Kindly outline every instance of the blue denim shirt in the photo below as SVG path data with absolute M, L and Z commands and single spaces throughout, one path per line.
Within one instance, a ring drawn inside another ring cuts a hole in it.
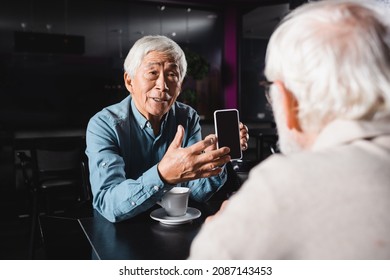
M 86 135 L 87 146 L 86 151 L 89 160 L 90 180 L 93 196 L 93 205 L 95 209 L 111 222 L 115 222 L 130 218 L 154 206 L 173 185 L 165 184 L 161 179 L 157 169 L 157 165 L 166 152 L 176 133 L 179 123 L 185 128 L 185 134 L 182 146 L 187 147 L 201 140 L 201 128 L 199 122 L 199 117 L 194 109 L 182 103 L 175 102 L 162 121 L 159 136 L 154 136 L 153 130 L 147 119 L 140 114 L 130 96 L 122 101 L 104 109 L 91 118 L 88 125 Z M 226 168 L 217 176 L 195 180 L 181 184 L 191 189 L 191 199 L 202 202 L 208 200 L 225 182 L 227 177 Z

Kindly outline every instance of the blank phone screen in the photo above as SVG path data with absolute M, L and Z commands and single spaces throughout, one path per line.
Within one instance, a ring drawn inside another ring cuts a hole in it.
M 239 125 L 239 118 L 238 111 L 234 109 L 229 109 L 227 110 L 218 110 L 214 112 L 215 129 L 218 140 L 218 148 L 226 146 L 230 148 L 230 153 L 231 159 L 242 159 L 242 154 L 240 142 Z

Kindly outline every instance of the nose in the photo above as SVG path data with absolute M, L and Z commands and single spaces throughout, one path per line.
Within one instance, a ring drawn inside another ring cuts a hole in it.
M 164 73 L 160 73 L 160 74 L 157 80 L 156 81 L 156 88 L 160 90 L 165 92 L 169 90 L 169 89 L 165 80 L 165 78 Z

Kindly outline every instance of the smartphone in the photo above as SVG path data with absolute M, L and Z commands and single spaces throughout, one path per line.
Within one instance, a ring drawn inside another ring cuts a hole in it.
M 230 148 L 230 155 L 232 160 L 238 159 L 242 159 L 242 151 L 240 142 L 239 113 L 237 109 L 225 109 L 223 110 L 215 110 L 214 115 L 215 133 L 217 137 L 217 146 L 218 148 L 226 146 Z

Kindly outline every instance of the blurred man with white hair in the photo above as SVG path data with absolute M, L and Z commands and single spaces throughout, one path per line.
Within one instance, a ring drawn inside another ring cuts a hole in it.
M 374 1 L 344 1 L 314 1 L 296 9 L 283 20 L 271 37 L 267 50 L 265 75 L 269 81 L 262 83 L 267 86 L 279 134 L 282 155 L 274 155 L 253 169 L 244 185 L 209 222 L 205 224 L 191 246 L 190 259 L 390 259 L 390 59 L 390 37 L 389 10 Z

